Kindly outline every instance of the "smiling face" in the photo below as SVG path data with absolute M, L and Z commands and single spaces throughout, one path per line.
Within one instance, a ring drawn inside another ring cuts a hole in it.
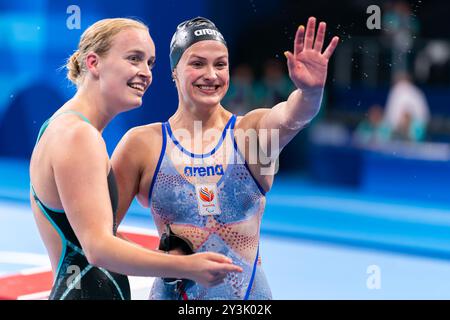
M 142 104 L 142 97 L 152 81 L 152 69 L 155 59 L 155 46 L 147 30 L 135 28 L 126 28 L 115 35 L 110 48 L 105 56 L 99 57 L 98 66 L 98 76 L 100 92 L 110 107 L 118 108 L 120 112 L 138 107 Z
M 190 105 L 201 107 L 209 107 L 218 106 L 228 90 L 229 80 L 228 51 L 224 44 L 218 41 L 210 40 L 206 40 L 195 43 L 184 52 L 173 73 L 177 86 L 179 96 L 183 103 Z

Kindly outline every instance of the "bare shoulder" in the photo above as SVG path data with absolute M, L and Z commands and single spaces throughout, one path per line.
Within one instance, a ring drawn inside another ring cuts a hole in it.
M 154 148 L 161 147 L 162 141 L 162 123 L 151 123 L 151 124 L 135 127 L 129 130 L 124 136 L 120 142 L 128 149 L 129 148 L 142 150 L 143 148 L 153 150 Z
M 129 130 L 123 137 L 115 149 L 111 159 L 114 167 L 121 166 L 129 167 L 132 163 L 137 168 L 144 168 L 158 156 L 162 147 L 162 136 L 161 123 L 153 123 L 147 125 L 135 127 Z
M 59 151 L 60 150 L 59 154 L 68 153 L 66 154 L 83 153 L 87 156 L 92 156 L 96 155 L 98 156 L 107 157 L 106 145 L 101 134 L 91 125 L 82 121 L 75 121 L 75 122 L 66 127 L 62 130 L 56 130 L 55 139 L 59 142 L 55 145 Z M 60 122 L 59 126 L 64 126 L 64 121 Z
M 162 124 L 159 122 L 155 123 L 151 123 L 146 125 L 134 127 L 127 132 L 127 134 L 129 134 L 135 138 L 143 138 L 156 134 L 160 136 L 162 135 L 162 128 L 161 130 Z
M 106 153 L 106 145 L 100 132 L 90 124 L 73 117 L 64 117 L 55 122 L 49 130 L 51 145 L 58 149 L 59 154 L 73 150 L 72 152 L 84 152 L 93 151 L 92 148 Z
M 136 127 L 129 130 L 124 136 L 114 151 L 111 160 L 112 165 L 118 179 L 119 185 L 122 189 L 121 194 L 134 196 L 136 191 L 139 201 L 145 206 L 147 206 L 149 188 L 162 148 L 162 127 L 161 123 L 154 123 Z
M 48 142 L 51 144 L 51 148 L 57 152 L 51 152 L 54 156 L 53 159 L 55 162 L 74 163 L 76 159 L 84 162 L 92 160 L 107 163 L 108 157 L 105 143 L 100 133 L 91 125 L 85 122 L 71 119 L 62 119 L 52 128 L 51 137 Z

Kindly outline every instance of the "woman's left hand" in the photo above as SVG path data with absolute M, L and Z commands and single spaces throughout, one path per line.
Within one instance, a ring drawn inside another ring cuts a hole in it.
M 304 26 L 299 27 L 296 34 L 294 44 L 294 53 L 287 51 L 285 53 L 290 77 L 298 89 L 304 91 L 306 90 L 323 89 L 326 81 L 328 62 L 338 44 L 339 38 L 335 36 L 322 54 L 322 50 L 324 42 L 326 27 L 326 23 L 322 21 L 319 25 L 316 38 L 315 34 L 316 18 L 310 17 L 307 24 L 306 35 Z

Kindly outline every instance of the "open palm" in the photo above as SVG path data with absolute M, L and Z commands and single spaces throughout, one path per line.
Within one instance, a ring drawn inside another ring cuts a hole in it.
M 289 74 L 290 77 L 298 89 L 304 90 L 322 88 L 324 87 L 326 81 L 328 62 L 338 44 L 339 38 L 334 36 L 330 43 L 322 54 L 326 28 L 326 24 L 322 21 L 319 25 L 316 38 L 315 36 L 316 18 L 310 17 L 307 24 L 306 35 L 304 26 L 299 27 L 296 34 L 294 44 L 294 53 L 289 52 L 285 52 L 287 59 Z

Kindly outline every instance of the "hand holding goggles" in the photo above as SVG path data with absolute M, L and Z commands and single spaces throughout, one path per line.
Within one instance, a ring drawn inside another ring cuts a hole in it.
M 170 227 L 170 224 L 166 224 L 166 229 L 162 235 L 160 241 L 158 249 L 167 252 L 171 250 L 177 249 L 181 250 L 184 254 L 189 255 L 194 253 L 193 245 L 190 240 L 184 237 L 174 234 Z M 193 285 L 195 283 L 192 281 L 187 279 L 167 278 L 163 278 L 164 284 L 175 285 L 180 286 L 182 283 L 185 290 L 189 286 Z

